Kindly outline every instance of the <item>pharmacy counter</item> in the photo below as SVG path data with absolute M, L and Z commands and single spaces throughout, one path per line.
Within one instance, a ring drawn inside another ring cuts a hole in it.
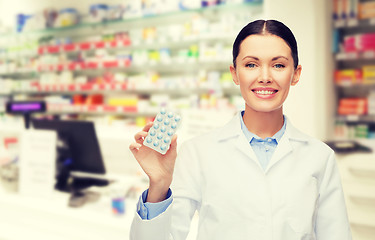
M 348 215 L 352 230 L 353 240 L 373 240 L 375 235 L 375 154 L 371 153 L 372 154 L 356 153 L 358 154 L 337 155 L 338 165 L 340 170 L 345 197 L 348 211 Z
M 98 201 L 86 204 L 79 208 L 73 208 L 68 206 L 69 194 L 56 191 L 48 198 L 25 196 L 15 193 L 10 193 L 5 191 L 0 186 L 0 224 L 1 228 L 0 235 L 0 240 L 39 240 L 43 239 L 54 240 L 97 240 L 109 239 L 114 240 L 125 240 L 129 239 L 130 226 L 134 216 L 138 197 L 126 198 L 125 205 L 126 212 L 122 215 L 116 215 L 112 211 L 110 194 L 103 191 L 101 197 Z M 191 235 L 187 238 L 191 240 L 195 239 L 197 229 L 198 217 L 193 218 Z
M 14 239 L 18 240 L 29 239 L 47 239 L 52 240 L 59 239 L 63 240 L 70 239 L 101 239 L 123 239 L 128 239 L 131 222 L 133 218 L 136 204 L 136 199 L 128 199 L 125 201 L 126 205 L 126 213 L 122 215 L 116 215 L 112 213 L 111 206 L 111 199 L 107 196 L 102 196 L 96 203 L 88 203 L 79 208 L 73 208 L 68 206 L 69 194 L 60 192 L 55 192 L 48 198 L 28 197 L 13 193 L 6 193 L 2 190 L 0 193 L 0 224 L 1 228 L 0 235 L 0 239 L 9 240 Z

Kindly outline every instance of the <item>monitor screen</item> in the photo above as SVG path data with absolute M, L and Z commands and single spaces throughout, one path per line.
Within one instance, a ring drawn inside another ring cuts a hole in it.
M 12 102 L 7 102 L 6 107 L 7 113 L 18 114 L 23 114 L 37 112 L 45 112 L 46 108 L 46 106 L 45 102 L 41 101 L 10 101 Z
M 34 128 L 36 129 L 55 130 L 60 138 L 67 142 L 72 159 L 70 167 L 70 171 L 75 171 L 96 174 L 103 174 L 106 172 L 100 149 L 100 148 L 93 123 L 88 121 L 76 121 L 33 119 L 32 122 Z

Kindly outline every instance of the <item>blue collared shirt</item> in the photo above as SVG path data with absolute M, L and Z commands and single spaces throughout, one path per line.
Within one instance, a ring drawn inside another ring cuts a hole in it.
M 241 128 L 246 138 L 252 147 L 253 150 L 258 159 L 259 162 L 263 169 L 265 170 L 276 148 L 284 133 L 286 128 L 286 124 L 285 117 L 284 118 L 284 123 L 282 127 L 274 136 L 265 138 L 266 139 L 262 139 L 258 136 L 250 132 L 247 128 L 244 122 L 242 116 L 240 119 L 241 123 Z M 243 117 L 244 111 L 242 111 L 242 115 Z
M 244 123 L 242 116 L 240 119 L 241 124 L 241 128 L 246 138 L 252 147 L 253 150 L 256 155 L 261 166 L 265 170 L 279 142 L 285 131 L 286 127 L 286 122 L 284 116 L 284 123 L 282 127 L 274 136 L 263 139 L 254 134 L 249 131 Z M 172 202 L 173 198 L 171 190 L 169 189 L 166 200 L 156 203 L 145 203 L 148 192 L 148 190 L 145 190 L 140 197 L 137 206 L 137 211 L 140 217 L 144 219 L 150 220 L 164 212 L 169 206 Z M 243 110 L 241 114 L 243 116 L 244 112 Z

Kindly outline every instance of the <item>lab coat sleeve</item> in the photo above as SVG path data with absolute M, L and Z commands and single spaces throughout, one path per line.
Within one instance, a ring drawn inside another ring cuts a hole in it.
M 320 184 L 320 193 L 316 223 L 316 240 L 352 240 L 350 226 L 348 219 L 346 207 L 339 173 L 335 158 L 334 152 L 332 151 L 327 161 L 325 171 Z
M 193 144 L 184 144 L 179 151 L 175 167 L 174 176 L 171 188 L 173 196 L 173 200 L 170 206 L 162 213 L 156 217 L 150 220 L 143 220 L 137 212 L 135 214 L 131 228 L 130 235 L 130 240 L 181 240 L 186 239 L 189 232 L 191 219 L 198 207 L 199 209 L 201 195 L 200 192 L 200 170 L 196 152 L 195 152 Z

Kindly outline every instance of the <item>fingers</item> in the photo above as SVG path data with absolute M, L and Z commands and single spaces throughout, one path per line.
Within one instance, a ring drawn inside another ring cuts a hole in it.
M 154 122 L 150 122 L 146 124 L 142 130 L 143 131 L 148 132 L 151 127 L 152 127 L 153 123 Z
M 143 144 L 135 143 L 131 143 L 129 146 L 130 151 L 131 151 L 134 156 L 137 154 L 139 149 L 142 145 Z
M 142 130 L 142 131 L 139 132 L 135 134 L 134 138 L 137 143 L 143 143 L 144 139 L 147 135 L 150 128 L 152 127 L 153 123 L 154 122 L 150 122 L 146 124 Z
M 170 150 L 176 150 L 177 146 L 177 135 L 175 134 L 172 138 L 170 148 Z
M 148 133 L 144 131 L 143 131 L 136 133 L 136 135 L 134 137 L 135 141 L 140 144 L 143 143 L 144 138 L 146 137 Z

